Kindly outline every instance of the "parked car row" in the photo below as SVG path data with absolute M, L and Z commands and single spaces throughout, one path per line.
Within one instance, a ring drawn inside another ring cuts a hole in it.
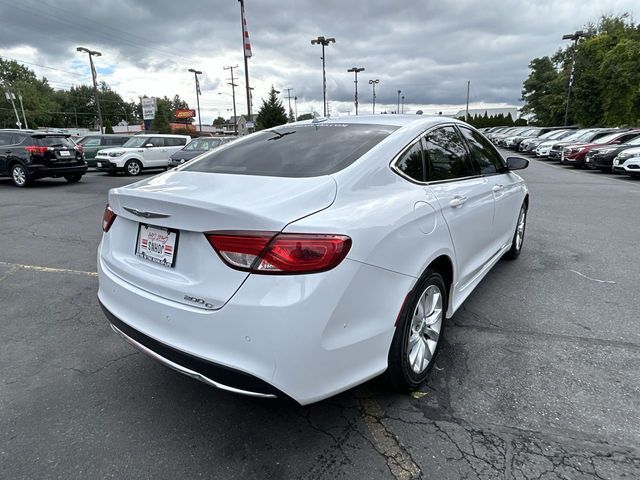
M 599 170 L 606 172 L 624 173 L 636 178 L 640 178 L 640 129 L 600 128 L 574 129 L 566 127 L 494 127 L 483 132 L 494 144 L 503 148 L 512 149 L 524 154 L 534 155 L 539 158 L 558 161 L 562 164 L 572 165 L 576 168 L 585 168 Z
M 113 174 L 120 172 L 133 176 L 138 175 L 145 169 L 168 169 L 186 162 L 199 155 L 230 141 L 236 137 L 202 137 L 194 139 L 186 135 L 139 134 L 130 136 L 119 134 L 92 134 L 74 140 L 71 135 L 65 133 L 30 130 L 0 129 L 0 177 L 10 177 L 15 185 L 19 187 L 29 186 L 36 179 L 48 177 L 63 177 L 70 183 L 78 182 L 91 166 Z

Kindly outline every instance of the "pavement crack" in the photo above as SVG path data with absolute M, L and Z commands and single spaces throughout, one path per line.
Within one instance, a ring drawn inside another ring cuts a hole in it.
M 74 367 L 67 367 L 67 370 L 71 370 L 80 373 L 84 375 L 93 375 L 107 368 L 120 361 L 136 355 L 140 355 L 140 352 L 133 352 L 117 357 L 108 361 L 103 365 L 93 370 L 85 370 Z

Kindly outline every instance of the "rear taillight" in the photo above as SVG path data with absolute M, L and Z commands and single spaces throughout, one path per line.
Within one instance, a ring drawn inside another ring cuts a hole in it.
M 44 146 L 28 146 L 24 149 L 28 152 L 32 154 L 39 154 L 41 155 L 46 153 L 48 149 L 48 147 Z
M 108 232 L 112 225 L 117 215 L 115 213 L 107 203 L 103 216 L 103 230 L 104 232 Z
M 351 246 L 351 239 L 345 235 L 322 234 L 305 234 L 262 232 L 211 232 L 204 235 L 225 263 L 233 268 L 260 274 L 292 274 L 315 273 L 329 270 L 337 266 L 346 256 Z

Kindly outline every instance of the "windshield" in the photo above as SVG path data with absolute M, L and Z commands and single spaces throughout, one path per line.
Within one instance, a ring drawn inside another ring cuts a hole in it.
M 640 136 L 638 136 L 624 143 L 624 145 L 640 145 Z
M 212 149 L 220 145 L 222 139 L 208 138 L 199 138 L 192 141 L 184 147 L 184 150 L 189 151 L 207 151 Z
M 134 136 L 125 142 L 122 146 L 128 148 L 135 148 L 142 147 L 148 139 L 148 137 L 138 136 Z
M 379 125 L 327 123 L 329 124 L 305 124 L 288 127 L 284 126 L 254 134 L 227 144 L 201 156 L 195 162 L 187 164 L 183 170 L 200 172 L 290 177 L 310 177 L 331 174 L 345 168 L 372 148 L 398 128 L 393 126 Z
M 610 142 L 615 140 L 616 138 L 620 136 L 620 132 L 616 132 L 611 134 L 603 136 L 598 139 L 593 141 L 594 144 L 606 144 Z

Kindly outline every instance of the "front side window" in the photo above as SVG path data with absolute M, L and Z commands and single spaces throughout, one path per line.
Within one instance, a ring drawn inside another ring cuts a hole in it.
M 146 147 L 164 147 L 165 145 L 165 139 L 161 137 L 153 137 L 148 139 L 148 140 L 145 144 Z
M 480 174 L 487 175 L 495 174 L 503 170 L 505 166 L 502 158 L 498 151 L 480 134 L 461 125 L 460 130 L 470 148 L 473 158 L 479 166 Z
M 172 147 L 177 146 L 183 146 L 187 143 L 185 138 L 165 137 L 164 139 L 165 145 L 166 146 Z
M 404 153 L 396 163 L 396 168 L 402 172 L 408 177 L 419 182 L 425 182 L 425 171 L 421 145 L 419 141 Z
M 85 137 L 79 142 L 78 143 L 84 146 L 99 146 L 101 143 L 101 138 L 99 137 Z
M 452 126 L 446 126 L 434 130 L 424 137 L 427 171 L 427 181 L 438 181 L 458 179 L 473 176 L 477 174 L 470 160 L 465 146 L 456 129 Z
M 311 177 L 331 174 L 344 169 L 378 144 L 399 127 L 395 126 L 360 124 L 319 123 L 290 126 L 283 126 L 249 135 L 230 143 L 224 148 L 216 149 L 204 154 L 197 160 L 186 165 L 183 169 L 188 171 L 285 177 Z

